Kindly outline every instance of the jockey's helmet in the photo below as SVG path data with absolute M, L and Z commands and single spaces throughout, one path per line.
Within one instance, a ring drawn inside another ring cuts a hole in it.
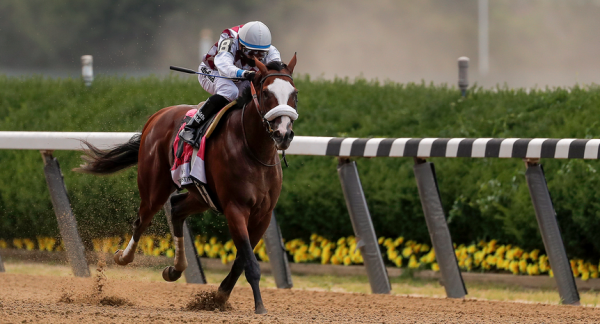
M 245 24 L 240 29 L 238 34 L 239 40 L 245 55 L 249 57 L 255 57 L 260 60 L 264 58 L 270 47 L 271 43 L 271 34 L 269 28 L 263 23 L 259 21 L 252 21 Z

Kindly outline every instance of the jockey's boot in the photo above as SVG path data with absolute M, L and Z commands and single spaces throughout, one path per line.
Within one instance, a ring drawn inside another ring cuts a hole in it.
M 180 132 L 179 137 L 184 141 L 194 146 L 198 139 L 199 135 L 199 130 L 201 126 L 222 108 L 230 102 L 223 96 L 216 94 L 207 99 L 205 103 L 197 112 L 187 123 L 182 131 Z

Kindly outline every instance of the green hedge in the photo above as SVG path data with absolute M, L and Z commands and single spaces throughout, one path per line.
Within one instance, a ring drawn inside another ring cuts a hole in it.
M 458 89 L 444 85 L 402 84 L 339 79 L 332 81 L 317 80 L 301 77 L 295 82 L 299 91 L 299 118 L 294 126 L 297 135 L 367 137 L 501 137 L 600 138 L 597 118 L 600 105 L 600 89 L 596 87 L 534 90 L 500 88 L 489 90 L 474 87 L 466 99 L 461 98 Z M 208 97 L 194 78 L 140 78 L 98 77 L 90 89 L 85 88 L 79 79 L 16 78 L 0 76 L 0 130 L 41 131 L 139 131 L 149 115 L 163 107 L 181 103 L 196 103 Z M 435 162 L 442 199 L 455 243 L 467 243 L 481 239 L 496 239 L 528 249 L 543 248 L 524 176 L 525 166 L 519 159 L 453 159 L 431 158 Z M 284 168 L 284 186 L 276 211 L 285 238 L 306 238 L 313 232 L 332 238 L 351 234 L 352 230 L 336 171 L 337 160 L 330 157 L 289 156 L 290 168 Z M 600 208 L 598 162 L 578 160 L 543 160 L 549 186 L 555 205 L 569 257 L 600 258 Z M 80 164 L 79 152 L 56 151 L 55 155 L 61 163 L 72 204 L 84 238 L 128 233 L 139 202 L 135 168 L 113 176 L 99 177 L 74 173 L 69 170 Z M 57 235 L 57 228 L 43 174 L 40 153 L 34 151 L 0 150 L 0 237 L 8 238 L 41 235 Z M 392 237 L 399 235 L 422 242 L 429 241 L 412 169 L 413 159 L 395 158 L 357 159 L 363 186 L 378 235 Z M 208 213 L 191 218 L 195 232 L 216 235 L 224 239 L 228 236 L 223 217 Z M 166 232 L 165 217 L 158 215 L 152 228 L 156 232 Z

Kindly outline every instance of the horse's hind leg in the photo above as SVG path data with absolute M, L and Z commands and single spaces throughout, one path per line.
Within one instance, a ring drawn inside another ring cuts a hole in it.
M 133 235 L 127 247 L 124 251 L 118 249 L 115 253 L 114 258 L 115 263 L 122 265 L 126 265 L 130 263 L 134 260 L 136 250 L 141 236 L 150 225 L 154 215 L 163 207 L 170 195 L 175 189 L 174 185 L 171 180 L 169 172 L 162 172 L 158 171 L 142 173 L 143 169 L 141 163 L 138 167 L 138 187 L 140 191 L 141 202 L 138 213 L 138 217 L 133 224 Z
M 190 189 L 187 193 L 171 196 L 171 220 L 173 228 L 175 251 L 174 266 L 169 266 L 164 269 L 162 275 L 164 280 L 170 282 L 178 280 L 188 265 L 185 254 L 183 228 L 184 221 L 190 214 L 199 213 L 209 209 L 203 202 L 199 200 L 199 195 L 196 195 L 195 192 Z

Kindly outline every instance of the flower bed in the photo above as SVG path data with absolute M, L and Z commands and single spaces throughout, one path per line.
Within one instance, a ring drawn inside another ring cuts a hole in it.
M 484 272 L 508 272 L 518 275 L 534 275 L 547 274 L 552 277 L 553 273 L 547 256 L 538 250 L 526 251 L 517 246 L 498 244 L 495 239 L 488 242 L 482 241 L 469 245 L 455 245 L 455 253 L 461 270 Z M 336 241 L 331 241 L 314 233 L 308 243 L 301 239 L 295 239 L 285 242 L 285 248 L 294 263 L 315 263 L 340 265 L 363 264 L 363 259 L 360 250 L 356 248 L 356 238 L 352 236 L 340 238 Z M 436 261 L 435 252 L 429 245 L 409 240 L 405 241 L 403 237 L 391 238 L 380 237 L 378 241 L 381 247 L 385 262 L 400 268 L 405 267 L 412 269 L 429 269 L 439 272 L 439 266 Z M 218 242 L 217 237 L 195 236 L 194 244 L 200 257 L 220 258 L 224 265 L 234 260 L 237 250 L 232 240 L 225 242 Z M 65 250 L 63 244 L 54 238 L 39 237 L 35 240 L 27 239 L 14 239 L 10 242 L 0 239 L 0 248 L 13 248 L 30 250 L 57 251 Z M 170 235 L 164 237 L 152 236 L 143 236 L 138 248 L 144 255 L 174 257 L 174 247 Z M 111 237 L 93 240 L 94 251 L 109 253 L 126 247 L 131 237 Z M 599 277 L 598 265 L 579 259 L 570 260 L 574 277 L 586 280 Z M 253 250 L 260 260 L 268 263 L 269 259 L 262 239 Z

